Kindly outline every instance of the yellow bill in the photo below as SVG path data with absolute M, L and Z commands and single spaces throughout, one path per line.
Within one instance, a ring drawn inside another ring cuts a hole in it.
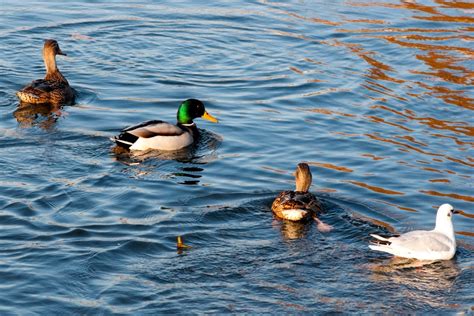
M 203 115 L 200 117 L 202 118 L 212 122 L 217 123 L 218 121 L 218 119 L 217 119 L 211 115 L 206 111 L 205 111 Z

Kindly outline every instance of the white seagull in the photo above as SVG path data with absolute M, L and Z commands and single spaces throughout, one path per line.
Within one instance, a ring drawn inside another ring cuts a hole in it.
M 421 260 L 430 260 L 434 261 L 441 260 L 447 260 L 452 259 L 456 251 L 456 244 L 452 219 L 452 214 L 460 212 L 454 210 L 450 204 L 444 204 L 439 207 L 437 212 L 435 229 L 429 231 L 423 230 L 412 231 L 395 237 L 386 238 L 375 234 L 370 235 L 376 239 L 373 244 L 369 245 L 370 249 L 389 253 L 399 257 L 410 258 Z

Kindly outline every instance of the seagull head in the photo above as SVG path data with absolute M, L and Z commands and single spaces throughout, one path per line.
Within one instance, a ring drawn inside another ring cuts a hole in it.
M 447 235 L 450 235 L 454 234 L 453 229 L 452 219 L 452 215 L 459 212 L 454 210 L 453 206 L 449 204 L 442 204 L 438 209 L 436 219 L 436 225 L 435 230 L 442 232 Z
M 447 218 L 451 219 L 451 216 L 454 214 L 459 213 L 459 211 L 454 210 L 453 206 L 449 204 L 443 204 L 438 208 L 437 217 L 438 217 L 444 218 L 443 217 L 446 219 Z

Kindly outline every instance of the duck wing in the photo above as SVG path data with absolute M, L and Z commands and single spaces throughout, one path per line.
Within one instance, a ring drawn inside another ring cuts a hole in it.
M 126 128 L 122 130 L 120 134 L 111 139 L 118 145 L 127 149 L 128 149 L 135 143 L 140 139 L 145 141 L 150 138 L 150 143 L 152 143 L 152 137 L 154 141 L 163 140 L 163 138 L 170 139 L 170 141 L 174 137 L 184 136 L 185 133 L 190 133 L 189 130 L 184 129 L 179 126 L 175 125 L 159 120 L 153 120 L 141 123 Z M 192 136 L 189 137 L 192 139 Z
M 140 123 L 136 125 L 125 128 L 121 133 L 128 133 L 133 135 L 137 137 L 145 138 L 149 138 L 157 136 L 179 136 L 186 132 L 186 131 L 176 125 L 171 124 L 160 120 L 152 120 L 146 122 Z
M 66 90 L 68 86 L 62 82 L 52 81 L 43 79 L 39 79 L 32 82 L 16 93 L 21 101 L 34 104 L 49 103 L 62 103 L 65 99 L 67 93 L 73 93 Z

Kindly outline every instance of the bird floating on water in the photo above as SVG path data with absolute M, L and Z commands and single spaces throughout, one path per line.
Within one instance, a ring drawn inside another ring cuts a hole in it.
M 110 139 L 119 146 L 131 150 L 141 150 L 154 149 L 170 151 L 177 150 L 188 146 L 194 143 L 199 136 L 199 132 L 193 119 L 201 117 L 212 122 L 218 122 L 218 120 L 206 111 L 202 101 L 195 99 L 188 99 L 181 103 L 177 112 L 177 124 L 175 125 L 159 120 L 154 120 L 145 122 L 123 129 L 119 135 Z
M 56 60 L 56 55 L 66 55 L 60 48 L 58 42 L 52 39 L 48 39 L 44 41 L 43 53 L 43 57 L 46 69 L 46 74 L 44 79 L 39 79 L 32 82 L 16 93 L 21 102 L 32 104 L 51 104 L 56 106 L 73 103 L 75 98 L 74 91 L 70 86 L 68 82 L 57 67 Z
M 316 221 L 318 230 L 325 232 L 331 231 L 332 227 L 322 222 L 317 216 L 317 214 L 322 212 L 322 207 L 320 202 L 313 194 L 308 191 L 312 182 L 312 175 L 308 164 L 304 163 L 299 163 L 294 174 L 295 176 L 296 187 L 295 191 L 284 191 L 279 194 L 273 202 L 271 207 L 273 212 L 278 218 L 293 221 L 300 221 L 312 219 Z
M 399 257 L 433 261 L 442 260 L 449 260 L 455 255 L 456 249 L 456 244 L 452 219 L 452 215 L 459 212 L 454 210 L 450 204 L 443 204 L 438 209 L 436 219 L 436 224 L 434 229 L 429 231 L 423 230 L 419 230 L 408 232 L 399 236 L 387 238 L 374 234 L 370 235 L 376 239 L 373 244 L 369 245 L 370 249 L 389 253 Z

